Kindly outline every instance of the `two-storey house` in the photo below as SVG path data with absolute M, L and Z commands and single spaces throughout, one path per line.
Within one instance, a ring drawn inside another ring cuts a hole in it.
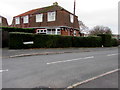
M 24 28 L 34 28 L 36 29 L 36 33 L 45 34 L 61 35 L 68 36 L 79 36 L 79 30 L 80 32 L 79 28 L 78 17 L 75 15 L 66 10 L 60 6 L 59 6 L 57 2 L 52 5 L 47 7 L 40 8 L 31 10 L 22 14 L 18 15 L 14 17 L 13 16 L 13 21 L 11 26 L 13 27 Z

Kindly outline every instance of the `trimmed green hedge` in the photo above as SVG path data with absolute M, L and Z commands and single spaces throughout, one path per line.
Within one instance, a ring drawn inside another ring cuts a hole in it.
M 68 47 L 72 47 L 72 40 L 69 36 L 65 36 L 53 35 L 45 35 L 35 34 L 34 39 L 34 47 L 37 48 L 55 48 L 62 47 L 63 48 Z
M 33 28 L 22 28 L 10 27 L 2 27 L 3 32 L 4 31 L 13 32 L 20 32 L 31 33 L 35 33 L 35 29 Z
M 101 37 L 74 37 L 73 40 L 73 47 L 101 47 L 102 46 L 102 42 Z
M 105 47 L 111 47 L 112 45 L 112 36 L 109 34 L 99 34 L 98 37 L 99 35 L 102 39 L 102 45 Z
M 119 44 L 119 40 L 112 38 L 111 44 L 113 45 L 111 46 L 118 46 Z
M 63 48 L 68 47 L 72 47 L 72 37 L 66 36 L 51 35 L 43 35 L 37 34 L 23 33 L 19 33 L 19 32 L 17 33 L 13 32 L 15 33 L 11 32 L 9 36 L 9 48 L 13 49 L 17 49 L 30 48 L 56 48 L 61 47 Z M 35 44 L 30 44 L 26 45 L 22 43 L 24 42 L 30 42 L 28 41 L 33 41 L 34 43 Z
M 9 48 L 14 49 L 32 48 L 58 48 L 73 47 L 101 47 L 102 45 L 101 41 L 101 37 L 75 37 L 67 36 L 51 35 L 45 35 L 35 34 L 29 33 L 11 32 L 9 36 Z M 28 41 L 32 41 L 35 43 L 33 44 L 28 44 L 26 45 L 22 43 L 24 42 L 30 42 Z
M 23 42 L 25 42 L 33 40 L 33 38 L 34 34 L 28 33 L 23 33 L 15 32 L 11 32 L 13 33 L 9 33 L 9 48 L 12 49 L 16 49 L 29 48 L 33 47 L 33 45 L 24 45 Z

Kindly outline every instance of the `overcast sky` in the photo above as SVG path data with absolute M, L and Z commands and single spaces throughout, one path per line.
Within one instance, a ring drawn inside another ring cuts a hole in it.
M 98 25 L 109 26 L 107 27 L 111 28 L 112 32 L 116 34 L 117 32 L 118 34 L 118 4 L 119 0 L 76 0 L 76 14 L 81 22 L 82 20 L 84 24 L 90 28 L 94 27 L 94 26 Z M 12 22 L 12 18 L 15 16 L 30 10 L 33 9 L 49 6 L 53 4 L 53 2 L 58 2 L 59 5 L 71 12 L 73 12 L 73 10 L 74 0 L 1 0 L 0 3 L 0 15 L 6 17 L 8 21 L 9 24 L 13 23 Z

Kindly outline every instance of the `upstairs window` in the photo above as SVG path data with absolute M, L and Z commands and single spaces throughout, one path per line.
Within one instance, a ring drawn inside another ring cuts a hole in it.
M 23 23 L 28 23 L 29 21 L 29 17 L 27 16 L 29 15 L 23 17 Z
M 43 22 L 43 14 L 36 14 L 36 22 Z
M 73 23 L 74 21 L 74 17 L 71 13 L 70 15 L 70 22 Z
M 0 17 L 0 25 L 2 22 L 2 17 Z
M 16 17 L 15 20 L 15 24 L 20 24 L 20 17 Z
M 47 19 L 48 17 L 48 22 L 51 21 L 55 21 L 56 19 L 56 12 L 48 12 Z

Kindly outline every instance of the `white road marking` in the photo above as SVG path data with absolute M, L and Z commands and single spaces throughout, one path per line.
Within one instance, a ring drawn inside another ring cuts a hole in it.
M 71 88 L 74 88 L 82 84 L 84 84 L 91 81 L 99 78 L 113 73 L 119 71 L 120 69 L 116 69 L 111 71 L 110 71 L 97 76 L 91 78 L 83 81 L 81 82 L 79 82 L 70 86 L 67 87 L 67 90 Z
M 8 69 L 4 70 L 0 70 L 0 73 L 5 72 L 3 71 L 8 71 Z
M 47 63 L 45 63 L 49 65 L 50 64 L 54 64 L 67 62 L 73 61 L 77 61 L 81 59 L 87 59 L 94 58 L 94 56 L 89 56 L 91 57 L 80 58 L 68 60 L 60 61 L 53 62 Z
M 113 54 L 109 54 L 106 56 L 114 56 L 119 54 L 117 53 Z

